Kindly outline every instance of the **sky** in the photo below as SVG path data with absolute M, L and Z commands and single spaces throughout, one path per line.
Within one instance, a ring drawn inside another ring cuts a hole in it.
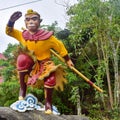
M 8 21 L 12 13 L 14 13 L 16 11 L 21 11 L 22 13 L 22 17 L 18 20 L 15 23 L 14 27 L 17 29 L 21 30 L 22 27 L 25 27 L 24 20 L 24 15 L 28 9 L 33 9 L 33 10 L 38 12 L 43 20 L 41 24 L 46 25 L 50 25 L 56 21 L 58 22 L 58 27 L 61 27 L 63 30 L 65 27 L 65 25 L 68 20 L 68 18 L 66 14 L 66 7 L 63 6 L 67 4 L 66 3 L 70 6 L 78 2 L 76 1 L 78 0 L 18 0 L 0 0 L 0 33 L 0 53 L 4 52 L 7 48 L 7 46 L 10 42 L 12 44 L 19 43 L 15 39 L 11 37 L 6 35 L 5 32 L 5 28 Z

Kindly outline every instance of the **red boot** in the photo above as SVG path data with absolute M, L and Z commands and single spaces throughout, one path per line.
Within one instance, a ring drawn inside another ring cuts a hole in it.
M 25 77 L 26 73 L 19 72 L 21 73 L 19 73 L 20 81 L 20 87 L 19 96 L 19 100 L 23 100 L 26 95 L 26 92 L 27 86 L 25 82 Z
M 32 67 L 34 64 L 34 62 L 31 57 L 26 54 L 20 54 L 17 59 L 17 67 L 19 74 L 20 84 L 19 99 L 20 100 L 21 100 L 25 97 L 26 93 L 26 91 L 27 87 L 25 79 L 26 75 L 28 75 L 32 69 Z
M 53 88 L 45 88 L 45 114 L 52 114 L 52 98 Z

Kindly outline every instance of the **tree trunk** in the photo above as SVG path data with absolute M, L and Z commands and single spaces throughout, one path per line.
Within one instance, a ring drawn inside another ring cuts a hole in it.
M 81 115 L 81 108 L 80 99 L 79 90 L 79 86 L 77 89 L 77 99 L 76 97 L 77 101 L 77 115 Z
M 118 48 L 117 50 L 118 47 L 115 48 L 115 46 L 114 42 L 113 42 L 111 37 L 109 35 L 109 38 L 112 50 L 113 56 L 113 61 L 114 75 L 115 82 L 114 83 L 114 104 L 117 108 L 120 104 L 120 91 L 119 93 L 120 88 L 120 84 L 119 75 L 118 62 L 118 54 L 117 56 L 118 52 Z M 118 45 L 119 47 L 119 43 L 118 41 Z

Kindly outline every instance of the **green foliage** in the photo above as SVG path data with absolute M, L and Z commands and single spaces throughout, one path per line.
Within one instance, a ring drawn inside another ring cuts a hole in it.
M 100 109 L 100 104 L 95 104 L 93 105 L 92 106 L 90 110 L 89 108 L 90 116 L 90 120 L 104 120 L 105 119 L 102 113 L 103 112 L 97 109 Z M 97 115 L 97 116 L 96 117 L 96 115 Z
M 96 104 L 91 106 L 93 107 L 89 110 L 90 114 L 90 118 L 89 116 L 90 120 L 119 120 L 120 116 L 120 109 L 116 109 L 109 111 L 104 111 L 106 110 L 102 111 L 104 110 L 99 110 L 99 111 L 97 110 L 101 107 L 100 106 L 99 104 Z M 96 115 L 97 115 L 97 116 L 96 117 Z
M 58 27 L 58 25 L 57 21 L 53 21 L 55 22 L 50 25 L 43 25 L 39 27 L 45 29 L 49 31 L 53 31 L 55 36 L 56 34 L 57 33 L 62 30 L 60 29 L 62 28 Z
M 4 83 L 0 84 L 0 99 L 1 97 L 0 102 L 0 106 L 9 106 L 19 98 L 17 98 L 18 96 L 19 89 L 19 85 L 18 81 L 14 80 L 13 81 L 9 82 L 11 81 L 2 82 Z
M 74 87 L 76 86 L 73 86 L 71 92 L 71 97 L 69 99 L 72 103 L 76 105 L 78 101 L 77 102 L 77 98 L 79 98 L 78 90 L 78 86 Z
M 98 73 L 94 76 L 96 81 L 96 84 L 102 88 L 103 88 L 103 82 L 105 81 L 103 81 L 105 74 L 105 63 L 106 62 L 102 61 L 99 67 L 98 67 L 96 72 Z
M 72 47 L 73 48 L 68 50 L 72 50 L 72 54 L 71 55 L 74 60 L 75 65 L 79 71 L 80 71 L 93 81 L 97 85 L 101 88 L 103 89 L 104 88 L 105 89 L 103 94 L 101 94 L 96 91 L 95 92 L 95 96 L 94 105 L 97 102 L 101 104 L 101 106 L 96 106 L 96 108 L 99 108 L 98 113 L 99 115 L 99 111 L 104 105 L 104 110 L 107 106 L 107 102 L 106 99 L 109 100 L 108 91 L 108 84 L 106 80 L 107 79 L 105 74 L 109 74 L 107 70 L 109 70 L 111 79 L 110 83 L 114 83 L 114 79 L 113 74 L 119 71 L 113 71 L 115 70 L 111 68 L 115 68 L 114 66 L 115 64 L 117 69 L 118 65 L 117 61 L 119 57 L 118 50 L 119 52 L 119 42 L 120 38 L 119 29 L 120 24 L 119 19 L 120 14 L 119 16 L 120 11 L 119 6 L 119 1 L 117 0 L 111 0 L 108 2 L 102 2 L 99 0 L 81 0 L 76 4 L 72 6 L 71 6 L 67 13 L 69 15 L 70 19 L 68 23 L 67 24 L 68 29 L 74 34 L 69 35 L 70 40 L 69 43 L 70 43 Z M 85 89 L 84 90 L 85 94 L 84 99 L 85 97 L 83 104 L 90 103 L 87 101 L 87 95 Z M 100 116 L 98 116 L 98 119 L 105 119 Z M 97 114 L 97 113 L 96 109 L 93 113 Z M 115 87 L 113 84 L 111 88 Z M 89 98 L 89 95 L 88 98 L 92 101 L 94 101 Z M 90 112 L 90 115 L 92 115 L 92 112 Z M 89 86 L 87 89 L 88 90 Z M 84 105 L 83 108 L 84 110 Z
M 70 91 L 70 87 L 68 86 L 66 86 L 63 92 L 59 91 L 54 91 L 53 98 L 53 105 L 55 105 L 57 107 L 61 114 L 73 114 L 73 109 L 72 111 L 73 105 L 71 104 L 72 103 L 68 101 L 69 97 L 70 93 L 69 95 L 68 88 Z
M 57 33 L 56 34 L 57 38 L 59 39 L 66 40 L 69 36 L 71 34 L 69 30 L 67 29 L 65 29 Z
M 73 86 L 79 86 L 79 83 L 78 78 L 75 73 L 68 68 L 65 63 L 61 62 L 57 57 L 53 56 L 52 58 L 56 65 L 57 64 L 62 64 L 64 67 L 67 74 L 66 77 L 67 81 L 68 79 L 68 83 L 69 84 L 65 85 L 64 91 L 63 92 L 57 91 L 55 91 L 53 96 L 54 96 L 53 100 L 53 104 L 55 104 L 61 113 L 62 114 L 76 114 L 76 102 L 74 105 L 73 102 L 74 101 L 76 100 L 75 96 L 73 99 L 72 95 L 74 96 L 76 94 L 74 91 L 73 94 L 71 94 L 71 93 Z
M 64 66 L 67 73 L 68 84 L 64 86 L 65 88 L 64 92 L 54 91 L 53 104 L 58 108 L 61 113 L 66 114 L 76 114 L 77 108 L 77 97 L 81 101 L 82 113 L 88 115 L 90 118 L 90 120 L 108 120 L 106 119 L 118 120 L 120 114 L 120 110 L 115 106 L 114 110 L 109 109 L 109 105 L 108 86 L 106 79 L 106 68 L 109 67 L 110 69 L 110 73 L 112 88 L 114 88 L 114 72 L 113 68 L 114 58 L 114 54 L 113 48 L 117 48 L 115 50 L 118 62 L 120 64 L 120 49 L 119 45 L 120 35 L 120 17 L 119 0 L 109 0 L 109 2 L 101 2 L 101 0 L 80 0 L 76 5 L 71 6 L 67 13 L 70 19 L 66 26 L 68 31 L 59 29 L 57 26 L 57 21 L 50 26 L 43 26 L 43 28 L 54 31 L 56 36 L 64 42 L 71 58 L 74 63 L 76 68 L 83 74 L 98 86 L 104 90 L 104 94 L 101 94 L 88 84 L 81 78 L 72 71 L 63 63 L 53 56 L 52 58 L 56 64 L 61 64 Z M 0 65 L 8 67 L 3 69 L 2 74 L 5 80 L 5 83 L 0 85 L 0 105 L 7 106 L 14 101 L 17 100 L 19 85 L 17 82 L 17 77 L 15 73 L 15 66 L 11 63 L 14 58 L 13 53 L 16 49 L 17 45 L 13 46 L 10 43 L 7 50 L 4 53 L 7 58 L 8 56 L 8 61 L 0 61 Z M 36 89 L 28 88 L 28 93 L 32 93 L 44 104 L 44 89 Z M 10 91 L 16 89 L 15 94 Z M 113 46 L 111 46 L 110 39 L 111 37 Z M 4 95 L 8 93 L 8 96 Z M 120 69 L 120 67 L 117 68 Z
M 4 80 L 5 81 L 1 84 L 0 85 L 0 106 L 8 106 L 14 102 L 18 99 L 19 85 L 17 76 L 16 72 L 15 68 L 16 69 L 14 64 L 11 64 L 13 59 L 13 51 L 15 51 L 17 46 L 15 43 L 15 45 L 9 44 L 8 47 L 4 53 L 5 57 L 6 55 L 7 60 L 5 61 L 1 61 L 0 64 L 4 67 L 1 71 L 1 74 Z
M 111 116 L 109 118 L 113 120 L 119 120 L 120 116 L 120 108 L 115 108 L 114 110 L 108 111 L 108 115 Z
M 7 48 L 3 54 L 7 57 L 8 61 L 9 60 L 13 59 L 13 50 L 14 52 L 17 48 L 18 44 L 11 45 L 13 44 L 9 43 Z
M 10 81 L 14 73 L 15 67 L 10 64 L 8 65 L 10 66 L 6 66 L 2 71 L 2 74 L 4 81 Z

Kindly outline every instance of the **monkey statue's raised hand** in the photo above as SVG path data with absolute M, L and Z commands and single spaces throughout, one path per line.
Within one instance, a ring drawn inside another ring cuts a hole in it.
M 11 15 L 11 16 L 9 20 L 9 21 L 14 22 L 19 19 L 22 15 L 23 14 L 19 11 L 15 12 Z

